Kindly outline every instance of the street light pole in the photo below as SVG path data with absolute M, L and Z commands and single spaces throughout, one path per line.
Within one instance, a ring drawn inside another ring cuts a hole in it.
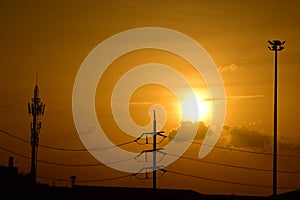
M 275 66 L 274 77 L 275 75 L 274 82 L 274 134 L 273 143 L 274 141 L 273 148 L 273 196 L 276 196 L 277 194 L 277 118 L 278 120 L 277 115 L 277 53 L 283 49 L 284 49 L 283 44 L 284 46 L 285 41 L 282 42 L 278 40 L 272 40 L 274 41 L 269 41 L 267 42 L 271 45 L 268 47 L 271 51 L 275 51 Z

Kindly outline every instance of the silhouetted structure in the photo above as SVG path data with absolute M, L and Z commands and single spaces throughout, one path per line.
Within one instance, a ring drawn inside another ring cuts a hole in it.
M 1 191 L 5 191 L 10 192 L 22 187 L 24 188 L 33 186 L 33 182 L 31 177 L 27 174 L 20 174 L 18 168 L 14 166 L 14 162 L 13 157 L 9 157 L 8 166 L 0 166 L 0 187 Z
M 153 189 L 156 190 L 156 166 L 157 168 L 156 163 L 156 152 L 157 150 L 156 145 L 157 139 L 156 124 L 156 116 L 155 111 L 154 109 L 154 113 L 153 128 Z
M 9 157 L 9 162 L 8 167 L 2 166 L 0 168 L 1 186 L 3 187 L 4 185 L 8 186 L 12 186 L 16 181 L 17 183 L 18 168 L 13 166 L 13 157 Z
M 144 150 L 142 153 L 152 152 L 153 154 L 153 158 L 152 162 L 153 162 L 152 168 L 153 174 L 153 178 L 152 176 L 153 181 L 152 183 L 153 187 L 152 187 L 154 191 L 156 190 L 157 186 L 157 180 L 156 182 L 157 177 L 156 173 L 157 169 L 161 170 L 163 169 L 159 169 L 163 166 L 157 166 L 157 159 L 156 154 L 159 149 L 157 149 L 157 135 L 164 137 L 166 137 L 161 133 L 164 133 L 164 131 L 161 131 L 157 132 L 156 127 L 156 114 L 154 109 L 153 127 L 153 132 L 147 133 L 143 133 L 139 138 L 139 139 L 142 138 L 143 135 L 146 135 L 146 140 L 146 144 L 148 144 L 148 137 L 147 135 L 152 135 L 153 137 L 153 149 L 149 150 Z M 147 172 L 146 173 L 147 175 Z
M 282 50 L 283 48 L 284 50 L 283 44 L 284 46 L 285 41 L 282 42 L 278 40 L 274 40 L 272 41 L 268 41 L 268 42 L 271 46 L 267 47 L 272 51 L 275 51 L 275 60 L 274 85 L 274 137 L 273 142 L 274 140 L 273 149 L 273 192 L 273 196 L 276 196 L 277 194 L 277 52 Z
M 33 117 L 30 127 L 31 133 L 31 145 L 32 149 L 31 156 L 31 169 L 30 173 L 35 183 L 36 182 L 37 170 L 37 154 L 39 139 L 39 134 L 41 127 L 41 122 L 39 121 L 39 117 L 44 114 L 45 106 L 41 101 L 39 97 L 39 88 L 36 80 L 36 84 L 34 88 L 34 96 L 32 99 L 32 103 L 28 103 L 28 114 L 33 116 L 31 117 Z
M 76 176 L 72 175 L 74 176 L 70 176 L 71 182 L 71 186 L 74 187 L 75 185 Z
M 253 196 L 231 195 L 227 195 L 217 194 L 213 195 L 207 194 L 202 194 L 192 190 L 182 189 L 158 189 L 154 190 L 150 188 L 141 188 L 119 187 L 88 186 L 74 185 L 73 187 L 57 186 L 50 186 L 46 184 L 35 183 L 28 174 L 24 174 L 18 173 L 18 168 L 13 166 L 13 158 L 9 156 L 9 162 L 8 166 L 0 166 L 0 193 L 2 198 L 7 196 L 7 199 L 23 199 L 30 198 L 31 200 L 36 199 L 44 199 L 42 200 L 51 199 L 84 199 L 96 197 L 98 199 L 111 199 L 150 200 L 228 200 L 295 200 L 300 198 L 300 190 L 295 190 L 290 192 L 279 194 L 276 196 Z

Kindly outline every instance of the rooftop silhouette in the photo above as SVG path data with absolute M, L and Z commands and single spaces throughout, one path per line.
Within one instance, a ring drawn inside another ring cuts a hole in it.
M 74 184 L 70 187 L 66 186 L 50 186 L 46 184 L 35 182 L 30 173 L 24 174 L 18 172 L 18 167 L 15 167 L 13 163 L 13 157 L 9 157 L 8 166 L 0 166 L 0 191 L 2 195 L 7 196 L 11 199 L 15 198 L 26 197 L 33 199 L 79 199 L 92 198 L 96 197 L 100 199 L 129 199 L 133 200 L 138 199 L 148 200 L 152 199 L 159 200 L 166 200 L 170 199 L 175 200 L 204 200 L 208 199 L 212 200 L 217 199 L 236 200 L 262 200 L 277 199 L 292 200 L 300 198 L 300 190 L 296 190 L 291 192 L 280 194 L 275 197 L 269 196 L 252 196 L 230 195 L 201 194 L 193 190 L 179 189 L 158 189 L 154 190 L 151 188 L 141 188 L 119 187 L 95 186 L 78 185 Z

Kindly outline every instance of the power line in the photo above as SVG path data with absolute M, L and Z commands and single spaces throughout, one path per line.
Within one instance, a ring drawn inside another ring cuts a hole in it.
M 266 185 L 254 184 L 239 182 L 231 181 L 227 181 L 218 179 L 214 179 L 205 177 L 192 175 L 180 172 L 178 172 L 170 170 L 166 170 L 166 172 L 167 172 L 178 175 L 194 178 L 206 180 L 211 181 L 225 183 L 229 184 L 233 184 L 245 186 L 261 187 L 266 188 L 272 188 L 272 186 Z M 300 188 L 292 187 L 287 187 L 277 186 L 277 188 L 286 189 L 300 189 Z
M 132 141 L 125 142 L 123 143 L 117 144 L 113 146 L 98 148 L 87 149 L 85 148 L 79 149 L 81 148 L 75 149 L 77 148 L 70 148 L 56 147 L 45 145 L 40 144 L 39 146 L 42 147 L 54 150 L 71 151 L 80 151 L 85 152 L 89 150 L 93 151 L 100 150 L 104 150 L 108 149 L 123 146 L 132 143 L 136 142 L 136 140 L 132 140 Z M 15 135 L 8 132 L 0 129 L 0 133 L 1 132 L 9 136 L 26 143 L 30 143 L 29 141 L 20 137 L 15 136 Z
M 76 152 L 80 151 L 81 152 L 92 151 L 105 150 L 118 147 L 122 146 L 132 143 L 136 142 L 133 140 L 131 141 L 130 141 L 114 145 L 114 146 L 103 147 L 97 148 L 85 149 L 87 148 L 78 149 L 72 148 L 68 148 L 56 147 L 44 145 L 39 145 L 42 147 L 54 150 L 71 151 L 78 151 Z
M 170 137 L 168 138 L 173 139 L 185 142 L 189 142 L 195 144 L 201 145 L 205 145 L 220 149 L 227 150 L 235 151 L 240 152 L 246 153 L 257 154 L 264 155 L 273 156 L 273 153 L 264 152 L 252 151 L 248 150 L 238 149 L 227 147 L 220 146 L 214 145 L 204 144 L 200 142 L 193 141 L 179 138 L 168 136 L 165 137 Z M 279 154 L 276 156 L 289 157 L 296 157 L 300 158 L 300 155 L 283 154 Z
M 37 161 L 43 163 L 55 165 L 61 166 L 72 167 L 92 167 L 105 165 L 110 164 L 124 162 L 135 158 L 129 158 L 127 159 L 121 160 L 109 162 L 110 163 L 105 163 L 89 164 L 74 164 L 60 163 L 47 161 L 38 159 Z M 13 151 L 1 146 L 0 145 L 0 149 L 1 149 L 8 152 L 24 158 L 27 159 L 31 159 L 30 157 Z
M 215 179 L 206 177 L 193 175 L 185 173 L 175 171 L 171 170 L 166 170 L 164 169 L 162 174 L 160 177 L 166 173 L 169 173 L 183 176 L 191 178 L 195 178 L 204 180 L 218 182 L 228 184 L 233 184 L 238 185 L 255 187 L 268 188 L 272 188 L 272 186 L 268 185 L 254 184 L 242 182 L 230 181 L 223 180 L 219 179 Z M 129 174 L 127 175 L 126 175 L 115 177 L 99 179 L 92 179 L 82 180 L 78 180 L 78 182 L 97 182 L 113 180 L 125 178 L 133 176 L 139 180 L 149 179 L 147 178 L 149 178 L 146 173 L 146 178 L 141 178 L 136 175 L 138 174 Z M 64 179 L 53 178 L 49 177 L 42 176 L 38 176 L 39 178 L 51 180 L 61 181 L 68 182 L 68 180 Z M 289 187 L 279 186 L 276 188 L 285 189 L 300 189 L 300 188 L 294 187 Z
M 208 161 L 201 160 L 184 156 L 179 156 L 174 154 L 166 153 L 165 152 L 166 155 L 175 156 L 181 159 L 185 159 L 194 161 L 199 162 L 211 164 L 228 167 L 235 168 L 237 168 L 249 170 L 261 171 L 272 172 L 272 170 L 268 169 L 257 168 L 242 166 L 226 164 L 216 162 Z M 108 163 L 87 164 L 74 164 L 60 163 L 47 161 L 38 159 L 38 162 L 55 165 L 61 166 L 72 167 L 91 167 L 100 166 L 108 164 L 118 163 L 127 161 L 133 159 L 137 159 L 140 155 L 137 156 L 133 158 L 130 158 L 122 160 L 115 161 Z M 24 158 L 26 159 L 30 159 L 30 157 L 19 153 L 17 153 L 4 147 L 0 146 L 0 149 Z M 299 174 L 300 172 L 298 171 L 290 171 L 278 170 L 279 173 L 290 173 Z
M 152 178 L 148 176 L 148 173 L 144 173 L 146 174 L 146 178 L 142 178 L 137 176 L 137 173 L 132 173 L 134 174 L 129 174 L 121 176 L 113 177 L 109 178 L 95 179 L 85 179 L 87 180 L 81 179 L 75 181 L 80 182 L 85 182 L 83 183 L 92 182 L 98 182 L 114 180 L 121 179 L 129 177 L 133 177 L 132 176 L 139 180 L 142 180 Z M 69 182 L 69 180 L 65 179 L 56 178 L 45 176 L 38 176 L 38 178 L 50 180 L 52 180 L 64 182 Z M 166 170 L 161 170 L 164 172 L 156 179 L 158 179 L 162 178 L 162 177 L 166 172 Z
M 81 179 L 75 181 L 78 182 L 98 182 L 107 181 L 119 179 L 130 177 L 135 175 L 131 174 L 128 174 L 130 175 L 125 175 L 121 176 L 108 178 L 98 179 L 91 179 L 83 180 L 85 179 L 79 180 Z M 67 182 L 70 180 L 65 179 L 61 179 L 48 177 L 44 176 L 37 176 L 42 179 L 54 180 L 63 182 Z
M 166 153 L 169 155 L 178 157 L 182 159 L 192 160 L 194 161 L 217 165 L 222 166 L 250 170 L 263 171 L 270 172 L 273 170 L 268 169 L 256 168 L 243 166 L 233 165 L 215 162 L 200 160 L 197 159 L 184 156 L 179 156 L 174 154 Z M 77 167 L 90 167 L 99 166 L 103 165 L 108 164 L 123 162 L 133 159 L 137 159 L 140 155 L 137 156 L 132 158 L 116 161 L 110 162 L 110 163 L 84 164 L 73 164 L 61 163 L 53 162 L 42 160 L 38 160 L 38 162 L 62 166 Z M 2 149 L 6 151 L 14 154 L 27 159 L 30 159 L 30 157 L 17 153 L 11 150 L 7 149 L 3 147 L 0 147 Z M 29 142 L 21 138 L 15 136 L 5 131 L 1 130 L 0 131 L 10 136 L 18 139 L 25 142 Z M 296 174 L 300 173 L 299 171 L 288 171 L 280 170 L 277 172 L 282 173 L 292 173 Z M 137 140 L 133 140 L 133 141 L 126 142 L 119 144 L 119 146 L 129 144 L 136 141 Z M 58 150 L 62 150 L 66 148 L 59 148 L 51 147 Z M 80 150 L 78 149 L 71 149 L 74 150 Z M 171 136 L 167 136 L 165 137 L 169 137 Z M 175 138 L 173 139 L 177 139 L 179 138 Z M 198 143 L 196 144 L 201 144 L 199 143 Z M 110 148 L 108 147 L 107 147 L 105 148 Z
M 15 135 L 1 129 L 0 128 L 0 132 L 1 132 L 11 137 L 24 142 L 27 143 L 31 143 L 29 141 L 24 139 L 20 137 L 15 136 Z
M 245 186 L 262 187 L 269 188 L 273 186 L 263 185 L 253 184 L 238 182 L 216 179 L 200 176 L 192 175 L 180 172 L 173 171 L 171 170 L 167 170 L 163 169 L 163 175 L 167 172 L 171 173 L 188 177 L 206 180 L 211 181 L 226 183 L 231 184 L 236 184 Z M 137 178 L 136 174 L 129 174 L 131 175 L 127 175 L 116 177 L 102 179 L 86 180 L 80 180 L 80 182 L 95 182 L 111 180 L 119 179 L 124 178 L 131 176 L 133 176 Z M 46 161 L 38 160 L 39 162 L 43 162 L 49 164 L 61 165 L 66 166 L 71 166 L 76 167 L 83 166 L 87 167 L 105 165 L 102 163 L 89 165 L 85 164 L 86 165 L 80 165 L 66 164 L 50 162 Z M 30 159 L 30 157 L 23 155 L 7 149 L 1 146 L 0 145 L 0 149 L 4 150 L 27 159 Z M 66 181 L 65 179 L 51 178 L 50 177 L 38 176 L 40 178 L 55 180 L 60 181 Z M 289 189 L 300 189 L 300 188 L 286 187 L 280 187 L 280 186 L 276 188 Z M 185 157 L 181 158 L 186 159 L 198 161 L 202 162 L 201 160 Z M 216 163 L 212 163 L 211 161 L 211 164 L 217 164 L 225 166 L 224 164 Z M 281 171 L 284 172 L 293 173 L 295 172 Z M 241 168 L 238 166 L 230 166 L 233 167 L 237 167 Z M 119 161 L 117 162 L 121 162 L 123 161 Z M 255 170 L 255 168 L 252 169 Z
M 142 145 L 144 145 L 145 144 L 143 143 L 138 142 L 139 137 L 138 139 L 133 140 L 107 147 L 97 148 L 90 149 L 82 148 L 83 149 L 77 148 L 71 148 L 57 147 L 45 145 L 40 145 L 38 146 L 42 147 L 55 150 L 68 151 L 85 151 L 92 150 L 90 151 L 97 150 L 103 150 L 118 147 L 126 145 L 132 143 L 136 143 Z M 255 154 L 262 155 L 273 156 L 273 153 L 264 152 L 252 151 L 248 150 L 238 149 L 232 148 L 215 145 L 212 147 L 225 150 L 229 150 L 238 152 Z M 164 138 L 161 140 L 163 140 L 167 137 L 171 139 L 187 142 L 192 142 L 190 143 L 201 145 L 206 145 L 211 146 L 213 145 L 203 144 L 204 143 L 189 140 L 178 138 L 164 135 Z M 0 129 L 0 133 L 1 132 L 9 136 L 24 142 L 29 143 L 31 143 L 29 141 L 20 137 L 15 136 L 15 135 L 8 132 Z M 284 154 L 279 154 L 276 156 L 287 157 L 293 157 L 300 158 L 300 155 Z M 163 142 L 161 141 L 156 144 Z M 152 144 L 150 143 L 145 143 L 146 144 Z
M 134 173 L 133 175 L 136 179 L 141 180 L 149 179 L 153 179 L 153 176 L 152 176 L 147 175 L 151 173 L 149 173 L 146 171 L 145 173 L 144 171 L 145 177 L 140 177 L 137 175 L 142 173 Z M 163 177 L 163 176 L 166 172 L 167 171 L 163 169 L 159 169 L 158 170 L 163 172 L 157 177 L 156 178 L 157 180 Z
M 260 171 L 271 172 L 274 170 L 268 169 L 258 168 L 242 166 L 226 164 L 216 162 L 208 161 L 201 160 L 184 156 L 179 156 L 174 154 L 166 153 L 168 155 L 175 156 L 181 159 L 185 159 L 195 161 L 209 164 L 213 164 L 226 167 L 238 168 L 242 169 L 251 170 Z M 278 170 L 279 173 L 289 173 L 300 174 L 300 171 L 292 171 Z

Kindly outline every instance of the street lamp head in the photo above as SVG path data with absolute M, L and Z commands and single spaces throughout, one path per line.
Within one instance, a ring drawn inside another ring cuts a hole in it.
M 269 40 L 268 43 L 271 45 L 273 45 L 273 42 Z
M 280 51 L 285 48 L 283 46 L 285 43 L 285 41 L 281 42 L 280 40 L 271 40 L 273 41 L 268 41 L 268 43 L 272 46 L 267 47 L 271 50 L 274 51 Z
M 282 46 L 280 46 L 278 50 L 279 51 L 283 50 L 285 48 Z
M 282 42 L 278 40 L 273 40 L 273 44 L 278 46 L 282 44 Z

